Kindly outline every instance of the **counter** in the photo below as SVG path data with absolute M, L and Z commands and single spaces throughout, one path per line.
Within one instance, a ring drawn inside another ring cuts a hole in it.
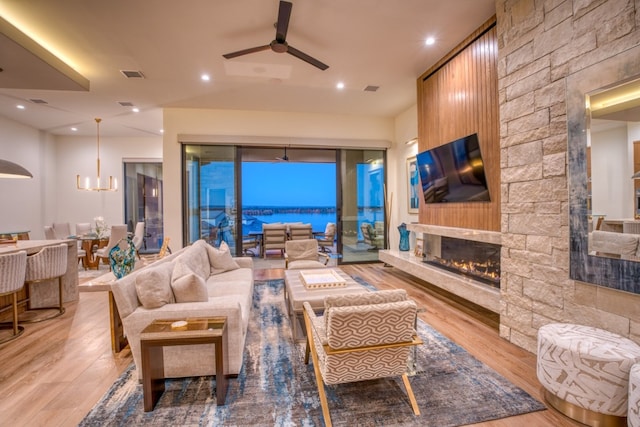
M 43 247 L 57 245 L 63 243 L 68 246 L 67 266 L 67 270 L 65 274 L 62 278 L 63 294 L 63 301 L 68 302 L 78 300 L 78 269 L 77 246 L 76 240 L 70 239 L 65 240 L 18 240 L 13 243 L 0 245 L 0 255 L 17 252 L 23 250 L 27 251 L 27 255 L 32 255 L 39 252 Z M 38 284 L 31 287 L 31 307 L 36 308 L 58 305 L 58 289 L 57 284 L 52 286 L 45 286 L 42 284 Z M 11 304 L 11 296 L 0 297 L 0 307 L 4 307 Z M 18 295 L 19 300 L 26 298 L 26 293 L 23 289 Z

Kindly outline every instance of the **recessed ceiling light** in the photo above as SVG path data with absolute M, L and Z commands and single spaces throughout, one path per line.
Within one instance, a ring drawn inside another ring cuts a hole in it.
M 435 43 L 435 39 L 432 37 L 427 37 L 425 40 L 425 44 L 429 46 L 434 44 Z
M 202 74 L 201 76 L 201 80 L 204 81 L 210 81 L 210 76 L 207 74 Z
M 132 110 L 134 113 L 138 113 L 140 111 L 138 107 L 133 107 Z
M 76 132 L 78 129 L 75 127 L 71 127 L 71 131 Z
M 343 82 L 338 82 L 336 86 L 336 88 L 340 90 L 344 89 L 345 86 Z
M 15 107 L 22 110 L 24 110 L 27 108 L 23 105 L 20 104 Z
M 160 129 L 160 133 L 163 134 L 164 133 L 164 129 Z

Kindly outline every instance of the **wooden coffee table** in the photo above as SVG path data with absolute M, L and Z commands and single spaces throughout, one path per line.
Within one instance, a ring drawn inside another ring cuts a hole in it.
M 327 271 L 331 270 L 345 281 L 345 286 L 310 289 L 307 288 L 301 279 L 300 272 L 305 270 L 285 270 L 285 302 L 287 307 L 292 329 L 292 334 L 295 341 L 304 341 L 306 338 L 306 331 L 304 327 L 303 310 L 303 302 L 308 302 L 314 310 L 319 312 L 324 310 L 324 297 L 330 295 L 341 295 L 368 292 L 367 288 L 361 285 L 339 268 L 326 268 Z
M 226 401 L 228 354 L 226 316 L 219 317 L 203 318 L 169 319 L 155 320 L 142 331 L 140 336 L 141 346 L 141 357 L 143 384 L 144 412 L 152 411 L 165 389 L 163 347 L 167 346 L 205 344 L 215 344 L 216 380 L 216 405 L 224 405 Z M 187 321 L 187 325 L 182 328 L 172 328 L 172 324 L 181 320 Z M 201 357 L 208 357 L 204 353 Z

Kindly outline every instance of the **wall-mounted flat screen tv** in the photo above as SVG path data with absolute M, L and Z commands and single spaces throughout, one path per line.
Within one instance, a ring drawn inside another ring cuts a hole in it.
M 425 203 L 433 203 L 490 201 L 484 168 L 484 163 L 482 158 L 477 134 L 473 134 L 417 154 L 416 161 L 421 181 L 421 185 Z

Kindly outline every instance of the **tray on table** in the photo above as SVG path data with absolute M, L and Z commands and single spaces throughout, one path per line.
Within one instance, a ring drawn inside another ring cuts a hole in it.
M 329 269 L 318 269 L 314 270 L 304 270 L 300 271 L 300 277 L 301 281 L 307 289 L 321 289 L 339 287 L 343 287 L 347 285 L 346 279 L 342 278 L 336 271 Z

